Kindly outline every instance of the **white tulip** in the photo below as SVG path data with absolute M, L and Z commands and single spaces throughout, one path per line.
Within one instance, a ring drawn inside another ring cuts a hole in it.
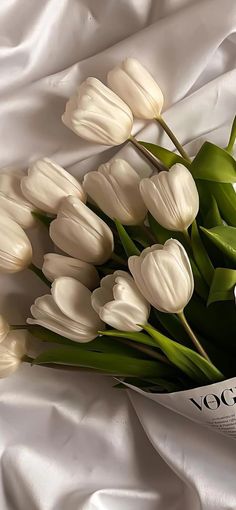
M 137 173 L 125 160 L 118 159 L 100 165 L 97 171 L 90 172 L 85 175 L 83 185 L 85 190 L 96 203 L 103 212 L 112 219 L 117 218 L 123 225 L 137 225 L 143 223 L 147 211 L 142 199 L 139 189 L 140 177 Z
M 71 129 L 82 138 L 97 143 L 105 145 L 114 146 L 119 145 L 126 141 L 130 136 L 133 123 L 133 117 L 130 108 L 112 91 L 96 78 L 89 77 L 79 86 L 75 95 L 71 97 L 67 103 L 65 112 L 61 119 L 65 125 Z
M 61 276 L 69 276 L 74 278 L 81 282 L 84 285 L 91 290 L 95 289 L 99 284 L 99 277 L 98 273 L 96 269 L 93 265 L 83 261 L 73 258 L 54 253 L 49 253 L 44 256 L 44 260 L 42 270 L 47 279 L 52 282 L 57 278 Z
M 148 319 L 150 311 L 150 306 L 146 300 L 139 291 L 132 277 L 127 272 L 121 271 L 115 271 L 113 274 L 105 276 L 100 283 L 101 286 L 92 293 L 92 297 L 91 299 L 93 308 L 99 315 L 102 321 L 108 324 L 114 328 L 123 331 L 140 331 L 142 328 L 137 324 L 145 324 Z
M 14 221 L 6 216 L 0 216 L 0 273 L 13 273 L 21 271 L 26 268 L 31 264 L 32 256 L 32 248 L 29 240 L 22 228 Z
M 139 256 L 133 256 L 129 258 L 129 268 L 137 286 L 146 299 L 156 308 L 162 312 L 171 313 L 181 313 L 191 298 L 194 288 L 194 283 L 192 271 L 188 256 L 184 248 L 177 240 L 170 239 L 163 245 L 157 244 L 145 249 Z
M 97 332 L 104 326 L 99 317 L 92 307 L 91 302 L 91 292 L 79 281 L 71 277 L 60 277 L 53 282 L 52 287 L 52 294 L 38 297 L 30 309 L 34 319 L 30 318 L 26 321 L 30 324 L 37 324 L 69 339 L 80 343 L 92 341 L 97 336 Z
M 129 105 L 135 117 L 143 119 L 151 119 L 156 118 L 160 115 L 163 105 L 164 100 L 162 92 L 155 80 L 143 65 L 137 60 L 133 58 L 127 58 L 119 65 L 110 71 L 107 78 L 109 87 Z
M 195 182 L 191 174 L 187 168 L 181 164 L 176 164 L 168 171 L 161 171 L 158 175 L 154 175 L 150 178 L 143 179 L 140 184 L 140 191 L 145 204 L 157 222 L 167 229 L 177 231 L 183 231 L 187 229 L 194 220 L 199 210 L 199 196 Z
M 3 214 L 9 217 L 20 225 L 25 229 L 32 227 L 35 223 L 35 220 L 31 212 L 35 209 L 33 205 L 27 201 L 22 192 L 21 187 L 21 175 L 0 173 L 0 214 Z
M 72 175 L 59 165 L 48 158 L 45 158 L 34 162 L 28 171 L 28 175 L 22 178 L 21 183 L 22 192 L 32 203 L 45 212 L 56 214 L 60 205 L 62 199 L 70 195 L 76 196 L 84 202 L 86 198 L 85 194 L 81 185 Z
M 9 376 L 17 370 L 21 364 L 23 359 L 27 352 L 27 335 L 26 331 L 22 330 L 12 330 L 0 345 L 0 378 L 3 378 Z
M 102 220 L 83 203 L 76 197 L 69 197 L 64 199 L 59 210 L 57 218 L 50 224 L 50 236 L 54 243 L 62 250 L 71 256 L 92 264 L 100 265 L 107 261 L 110 257 L 112 253 L 114 245 L 112 232 L 106 223 Z
M 9 324 L 8 323 L 4 317 L 5 316 L 0 315 L 0 343 L 4 340 L 9 332 L 10 328 Z

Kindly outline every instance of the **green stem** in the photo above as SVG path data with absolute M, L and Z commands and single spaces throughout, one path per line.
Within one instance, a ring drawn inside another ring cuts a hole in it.
M 22 361 L 28 363 L 32 364 L 33 360 L 33 358 L 32 358 L 27 355 L 25 355 L 22 359 Z
M 134 136 L 130 135 L 130 138 L 127 140 L 129 141 L 139 150 L 152 165 L 155 165 L 153 166 L 159 170 L 157 171 L 161 171 L 163 170 L 163 166 L 159 163 L 156 157 L 152 155 L 152 153 L 141 144 Z
M 159 124 L 160 124 L 171 140 L 175 146 L 178 150 L 182 157 L 186 160 L 191 163 L 191 160 L 181 144 L 180 143 L 170 128 L 166 123 L 162 116 L 160 116 L 155 119 Z
M 10 329 L 13 330 L 19 330 L 28 329 L 28 327 L 25 323 L 25 325 L 10 325 Z
M 198 339 L 192 330 L 185 316 L 183 311 L 177 314 L 182 324 L 193 343 L 196 349 L 199 353 L 202 356 L 208 361 L 210 362 L 210 359 L 200 343 Z
M 47 286 L 51 287 L 51 284 L 47 279 L 41 270 L 36 266 L 32 263 L 31 263 L 29 267 L 29 269 L 33 271 Z
M 111 259 L 115 262 L 121 265 L 127 266 L 128 264 L 126 260 L 120 256 L 113 252 L 111 256 Z
M 155 237 L 149 229 L 145 224 L 141 225 L 140 226 L 140 227 L 145 235 L 149 240 L 152 244 L 156 244 L 156 239 Z
M 156 352 L 151 348 L 142 344 L 137 343 L 134 341 L 126 339 L 120 338 L 119 337 L 119 341 L 125 344 L 142 352 L 148 355 L 153 358 L 158 359 L 158 360 L 167 364 L 170 364 L 169 360 L 163 355 Z
M 192 254 L 192 248 L 191 239 L 189 233 L 187 229 L 186 228 L 183 232 L 182 230 L 182 233 L 186 242 L 188 247 L 190 248 Z

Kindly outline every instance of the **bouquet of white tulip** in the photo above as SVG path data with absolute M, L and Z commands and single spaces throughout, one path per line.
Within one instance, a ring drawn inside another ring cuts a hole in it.
M 233 124 L 228 145 L 224 149 L 206 141 L 194 158 L 190 158 L 161 115 L 164 100 L 162 92 L 152 76 L 137 60 L 129 58 L 108 73 L 108 87 L 95 78 L 87 78 L 67 104 L 62 121 L 82 138 L 101 144 L 116 146 L 125 142 L 132 144 L 152 165 L 153 176 L 143 179 L 126 160 L 115 158 L 86 175 L 82 183 L 57 164 L 47 158 L 35 162 L 25 177 L 0 175 L 0 272 L 14 273 L 27 268 L 33 269 L 50 289 L 48 293 L 37 298 L 31 309 L 32 316 L 25 325 L 11 326 L 0 316 L 0 378 L 9 375 L 23 362 L 39 365 L 67 367 L 115 376 L 118 380 L 115 385 L 123 388 L 127 385 L 180 412 L 191 415 L 185 408 L 188 400 L 203 414 L 203 402 L 207 411 L 219 410 L 219 389 L 222 402 L 228 406 L 234 405 L 233 384 L 222 386 L 228 378 L 236 376 L 235 354 L 236 324 L 235 292 L 236 286 L 236 194 L 232 185 L 236 182 L 236 163 L 232 155 L 236 132 L 236 120 Z M 24 231 L 38 221 L 42 221 L 56 247 L 64 253 L 46 253 L 42 270 L 32 264 L 32 247 Z M 171 151 L 157 145 L 137 140 L 132 134 L 133 116 L 158 122 L 172 140 L 178 152 Z M 38 339 L 44 347 L 34 359 L 29 357 L 27 333 Z M 199 398 L 199 389 L 205 385 L 208 394 Z M 47 349 L 47 342 L 56 344 Z

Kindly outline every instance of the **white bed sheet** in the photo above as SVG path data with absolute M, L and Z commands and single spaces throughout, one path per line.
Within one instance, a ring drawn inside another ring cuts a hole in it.
M 236 0 L 0 0 L 0 167 L 25 169 L 30 161 L 46 155 L 66 166 L 77 177 L 108 160 L 119 149 L 108 149 L 85 142 L 68 130 L 60 121 L 66 99 L 83 79 L 90 75 L 104 80 L 109 69 L 126 56 L 138 57 L 153 73 L 165 93 L 165 117 L 190 153 L 194 154 L 204 139 L 209 139 L 220 144 L 226 144 L 229 128 L 236 109 Z M 134 393 L 113 389 L 113 381 L 109 378 L 34 367 L 24 366 L 9 379 L 0 381 L 0 451 L 1 457 L 0 510 L 232 510 L 236 508 L 236 443 L 189 421 Z M 28 314 L 29 307 L 36 296 L 45 292 L 43 284 L 27 271 L 14 276 L 0 278 L 0 309 L 12 323 L 22 322 Z M 154 123 L 135 122 L 135 131 L 143 139 L 160 142 L 171 148 L 170 143 Z M 148 166 L 127 145 L 120 152 L 142 171 Z M 40 263 L 42 255 L 34 241 L 35 260 Z M 41 229 L 40 235 L 45 250 L 47 245 L 46 233 Z M 32 240 L 37 238 L 36 232 L 31 232 Z

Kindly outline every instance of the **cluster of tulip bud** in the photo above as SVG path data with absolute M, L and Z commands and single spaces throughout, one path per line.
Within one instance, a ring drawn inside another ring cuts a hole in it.
M 24 230 L 34 226 L 39 216 L 46 213 L 49 225 L 49 236 L 60 253 L 46 253 L 41 273 L 51 286 L 51 292 L 37 298 L 31 309 L 32 318 L 27 319 L 29 325 L 38 325 L 75 342 L 90 342 L 108 325 L 122 332 L 139 332 L 148 322 L 151 306 L 162 312 L 181 315 L 185 307 L 191 298 L 194 288 L 193 274 L 186 250 L 178 240 L 172 238 L 163 244 L 148 243 L 142 253 L 129 256 L 125 266 L 116 266 L 121 257 L 115 253 L 114 229 L 110 220 L 115 220 L 127 227 L 136 227 L 148 231 L 148 212 L 164 228 L 173 231 L 187 233 L 198 212 L 199 198 L 195 182 L 187 167 L 179 163 L 148 178 L 142 178 L 126 160 L 115 158 L 103 164 L 95 171 L 87 173 L 81 183 L 66 170 L 50 159 L 44 158 L 33 163 L 24 177 L 14 174 L 0 174 L 0 273 L 12 273 L 35 267 L 32 263 L 32 247 Z M 163 95 L 158 85 L 145 68 L 135 59 L 129 58 L 108 73 L 108 87 L 95 78 L 88 78 L 68 102 L 62 119 L 64 123 L 82 138 L 105 145 L 118 145 L 132 138 L 133 116 L 143 119 L 155 119 L 162 122 Z M 8 375 L 15 370 L 26 355 L 25 337 L 18 337 L 22 332 L 11 330 L 1 317 L 0 332 L 0 376 Z M 101 278 L 102 270 L 109 273 Z

